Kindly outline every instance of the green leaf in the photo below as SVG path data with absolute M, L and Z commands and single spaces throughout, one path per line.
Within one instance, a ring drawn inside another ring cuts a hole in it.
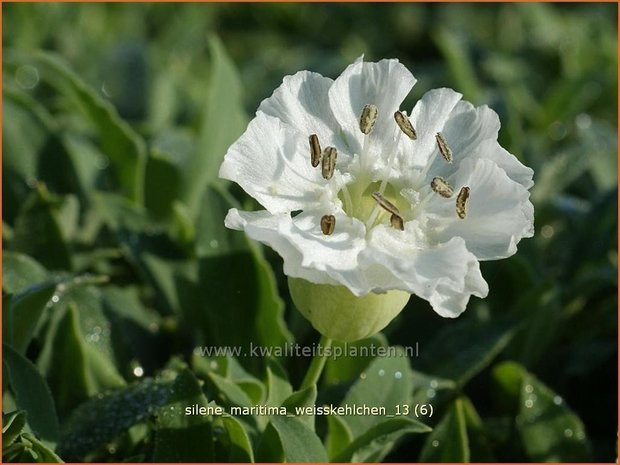
M 140 299 L 138 287 L 127 287 L 123 288 L 111 286 L 106 286 L 102 293 L 103 303 L 102 309 L 110 325 L 110 336 L 116 360 L 119 360 L 119 370 L 122 374 L 128 369 L 136 368 L 130 366 L 132 361 L 137 361 L 142 364 L 147 371 L 154 369 L 161 356 L 162 350 L 153 351 L 153 348 L 161 346 L 161 336 L 157 333 L 162 324 L 161 317 L 154 311 L 144 306 Z
M 315 405 L 317 397 L 317 387 L 313 384 L 304 389 L 293 393 L 280 404 L 287 408 L 287 412 L 292 415 L 296 415 L 297 413 L 296 408 L 312 407 Z M 312 430 L 314 431 L 314 415 L 304 415 L 297 417 L 301 420 Z
M 369 365 L 347 394 L 341 405 L 376 407 L 385 407 L 386 415 L 395 414 L 398 406 L 409 404 L 413 387 L 411 370 L 409 364 L 409 360 L 404 353 L 403 348 L 395 347 L 398 353 L 392 357 L 378 357 Z M 382 421 L 382 416 L 364 415 L 342 416 L 349 426 L 355 439 Z
M 36 455 L 36 461 L 40 463 L 64 463 L 63 460 L 42 442 L 32 435 L 27 433 L 23 433 L 23 438 L 30 443 L 29 447 Z
M 440 377 L 454 380 L 459 386 L 463 386 L 474 376 L 490 364 L 495 357 L 504 349 L 514 334 L 514 328 L 510 322 L 498 320 L 487 323 L 472 321 L 453 322 L 438 334 L 430 343 L 420 358 L 420 368 L 424 371 Z
M 347 446 L 333 457 L 331 461 L 338 462 L 365 462 L 370 461 L 375 462 L 381 460 L 387 453 L 398 439 L 406 434 L 417 433 L 427 433 L 432 429 L 416 420 L 405 417 L 397 417 L 381 421 L 356 438 Z
M 273 271 L 255 243 L 250 243 L 242 233 L 224 228 L 224 218 L 229 208 L 236 204 L 226 193 L 209 187 L 205 193 L 201 214 L 197 224 L 197 250 L 200 268 L 197 283 L 193 283 L 193 292 L 183 292 L 180 297 L 183 301 L 181 306 L 190 325 L 201 329 L 205 339 L 213 346 L 240 346 L 245 354 L 254 355 L 259 346 L 282 346 L 292 339 L 283 318 L 284 305 L 278 293 L 277 285 Z M 256 371 L 261 368 L 258 363 L 258 357 L 249 357 L 242 360 L 245 364 L 253 367 Z M 228 312 L 222 312 L 221 308 L 227 308 Z M 245 321 L 240 326 L 237 321 Z
M 267 405 L 279 407 L 294 392 L 285 371 L 279 363 L 273 359 L 269 358 L 267 360 L 267 380 L 266 384 L 268 390 Z
M 494 368 L 493 373 L 500 408 L 507 413 L 516 416 L 516 424 L 526 455 L 531 461 L 542 462 L 586 462 L 591 460 L 591 447 L 585 432 L 584 425 L 577 415 L 568 407 L 563 399 L 518 363 L 507 361 Z
M 62 439 L 58 447 L 58 453 L 68 461 L 80 461 L 88 454 L 126 431 L 131 427 L 156 412 L 158 408 L 166 404 L 169 398 L 171 386 L 169 382 L 148 378 L 140 382 L 114 392 L 105 396 L 97 397 L 87 401 L 74 410 L 63 428 Z
M 273 269 L 262 254 L 261 250 L 256 243 L 250 242 L 250 248 L 257 270 L 257 284 L 260 291 L 257 297 L 258 311 L 256 317 L 257 333 L 258 339 L 262 345 L 274 347 L 283 346 L 292 340 L 292 336 L 287 327 L 284 318 L 284 304 L 279 295 L 276 279 Z
M 5 449 L 17 439 L 26 424 L 27 413 L 23 410 L 15 411 L 7 414 L 3 414 L 2 427 L 2 448 Z
M 522 439 L 523 446 L 529 459 L 534 462 L 587 462 L 592 460 L 590 445 L 586 435 L 583 423 L 576 414 L 572 412 L 563 399 L 528 372 L 523 371 L 523 375 L 520 393 L 520 408 L 517 417 L 517 427 Z
M 111 389 L 123 387 L 125 382 L 116 369 L 112 359 L 109 337 L 109 323 L 102 314 L 99 301 L 91 289 L 86 288 L 67 293 L 65 298 L 66 309 L 57 309 L 57 317 L 52 321 L 39 362 L 41 369 L 46 375 L 56 399 L 59 411 L 64 412 L 69 410 L 92 395 Z
M 200 259 L 199 281 L 200 285 L 195 296 L 185 292 L 181 297 L 188 300 L 182 302 L 182 308 L 186 313 L 188 321 L 201 329 L 212 346 L 237 346 L 242 349 L 242 353 L 251 354 L 252 348 L 261 348 L 264 342 L 262 338 L 266 337 L 270 340 L 285 338 L 282 329 L 282 304 L 277 294 L 275 283 L 267 284 L 264 278 L 265 268 L 257 256 L 249 251 Z M 247 357 L 242 360 L 256 369 L 260 361 L 257 357 Z M 266 333 L 260 330 L 270 324 L 271 333 Z
M 208 375 L 218 392 L 218 401 L 225 403 L 224 404 L 245 407 L 251 407 L 253 403 L 244 390 L 232 381 L 219 375 L 214 372 L 210 372 Z
M 332 354 L 342 354 L 337 357 L 329 357 L 326 362 L 323 379 L 326 384 L 338 384 L 352 381 L 358 377 L 376 356 L 377 348 L 383 348 L 389 345 L 386 338 L 381 332 L 371 337 L 350 343 L 344 343 L 336 341 L 332 342 Z
M 515 416 L 520 408 L 520 395 L 523 373 L 523 368 L 520 364 L 510 361 L 506 361 L 493 366 L 492 375 L 494 383 L 493 396 L 496 403 L 501 412 Z
M 64 237 L 59 217 L 59 212 L 62 201 L 59 197 L 50 194 L 43 184 L 37 184 L 36 189 L 31 193 L 22 206 L 15 221 L 14 237 L 10 245 L 12 250 L 36 257 L 39 262 L 48 269 L 65 270 L 72 270 L 72 259 L 69 247 Z
M 298 418 L 294 417 L 273 416 L 270 423 L 276 431 L 280 441 L 284 456 L 284 461 L 289 462 L 327 462 L 328 459 L 327 454 L 320 440 L 313 431 L 306 426 L 303 421 Z
M 62 414 L 88 398 L 90 391 L 89 379 L 87 374 L 86 357 L 83 349 L 79 327 L 78 311 L 74 304 L 70 304 L 58 321 L 52 323 L 53 327 L 49 330 L 47 338 L 39 364 L 42 371 L 46 376 L 54 395 L 58 409 Z
M 4 332 L 6 342 L 16 349 L 19 353 L 25 353 L 48 303 L 56 291 L 56 282 L 52 281 L 34 286 L 12 297 L 9 306 L 6 310 L 6 324 Z
M 185 189 L 183 199 L 195 214 L 199 211 L 199 202 L 205 186 L 217 180 L 220 165 L 229 146 L 241 135 L 247 124 L 247 119 L 242 106 L 242 86 L 234 65 L 226 53 L 221 41 L 216 36 L 210 36 L 209 43 L 212 66 L 201 125 L 198 137 L 197 151 L 187 165 Z
M 8 251 L 4 251 L 2 258 L 2 287 L 3 291 L 9 294 L 16 294 L 25 290 L 35 284 L 45 281 L 48 275 L 46 269 L 38 262 L 28 255 L 21 254 Z
M 353 439 L 353 435 L 348 425 L 340 416 L 335 415 L 331 415 L 327 417 L 328 432 L 325 441 L 325 445 L 330 461 L 335 463 L 335 458 L 349 446 Z
M 229 463 L 236 463 L 240 462 L 245 463 L 250 463 L 254 462 L 254 455 L 250 439 L 242 423 L 232 416 L 224 416 L 220 418 L 228 435 L 226 447 L 228 453 L 225 461 Z
M 212 462 L 214 451 L 212 422 L 210 418 L 199 415 L 186 415 L 185 409 L 194 405 L 208 407 L 208 402 L 203 394 L 198 381 L 190 371 L 186 369 L 179 373 L 172 387 L 171 395 L 165 405 L 159 410 L 156 428 L 155 448 L 153 462 Z
M 429 436 L 426 441 L 418 461 L 421 462 L 468 462 L 470 458 L 469 442 L 467 434 L 465 415 L 463 409 L 463 404 L 461 399 L 457 399 L 452 405 L 445 415 Z
M 27 106 L 13 98 L 11 94 L 3 90 L 4 99 L 3 104 L 2 147 L 3 156 L 2 167 L 3 220 L 8 221 L 11 225 L 21 206 L 31 190 L 29 186 L 37 179 L 37 167 L 39 154 L 46 143 L 48 136 L 48 129 L 36 118 L 36 114 Z
M 11 387 L 15 395 L 16 406 L 28 414 L 28 423 L 33 431 L 44 440 L 52 442 L 57 441 L 59 427 L 53 398 L 45 381 L 37 369 L 31 362 L 8 345 L 3 344 L 3 361 L 8 367 L 8 376 Z
M 145 165 L 146 161 L 146 148 L 144 142 L 130 127 L 127 123 L 120 119 L 112 104 L 102 98 L 63 63 L 60 58 L 48 53 L 38 52 L 18 59 L 31 63 L 37 67 L 42 79 L 51 83 L 64 95 L 71 96 L 92 123 L 97 130 L 101 147 L 110 160 L 112 169 L 125 196 L 141 205 L 143 198 Z
M 483 422 L 471 401 L 466 397 L 462 397 L 461 400 L 466 423 L 470 452 L 470 460 L 477 462 L 493 462 L 497 460 L 493 455 L 488 435 L 485 429 Z
M 145 206 L 155 219 L 168 219 L 172 215 L 174 203 L 179 196 L 179 193 L 182 187 L 181 168 L 178 161 L 168 154 L 159 150 L 155 149 L 151 151 L 146 167 L 145 186 Z M 167 186 L 163 190 L 162 186 Z
M 200 257 L 206 257 L 222 255 L 236 252 L 248 250 L 248 243 L 244 235 L 233 232 L 224 226 L 224 220 L 230 208 L 235 207 L 239 207 L 238 202 L 233 198 L 226 191 L 209 186 L 204 191 L 201 201 L 201 207 L 196 223 L 196 254 Z

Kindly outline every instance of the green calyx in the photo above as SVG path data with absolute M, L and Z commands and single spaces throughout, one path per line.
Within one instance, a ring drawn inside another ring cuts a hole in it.
M 372 336 L 387 326 L 400 312 L 409 300 L 410 294 L 399 290 L 392 290 L 382 294 L 371 293 L 361 297 L 354 296 L 347 287 L 319 284 L 315 284 L 299 278 L 288 278 L 289 288 L 293 301 L 302 314 L 310 321 L 315 329 L 328 338 L 345 342 L 350 342 Z

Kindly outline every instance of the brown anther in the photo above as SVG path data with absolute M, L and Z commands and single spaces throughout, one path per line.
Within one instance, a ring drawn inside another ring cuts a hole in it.
M 379 192 L 373 192 L 372 195 L 373 199 L 383 208 L 387 211 L 395 215 L 399 215 L 400 213 L 398 208 L 388 200 Z
M 404 226 L 403 219 L 400 215 L 396 214 L 392 214 L 390 218 L 390 223 L 392 227 L 401 231 L 405 230 L 404 229 Z
M 453 155 L 451 150 L 448 145 L 442 133 L 436 133 L 436 139 L 438 146 L 440 152 L 442 156 L 448 163 L 452 163 L 453 159 Z
M 328 180 L 332 178 L 335 168 L 337 156 L 337 150 L 333 147 L 326 147 L 322 153 L 322 174 L 323 178 Z
M 396 122 L 404 134 L 408 136 L 412 140 L 417 140 L 417 134 L 411 122 L 404 112 L 399 111 L 394 112 L 394 118 Z
M 313 167 L 317 167 L 321 160 L 321 149 L 318 137 L 315 133 L 309 136 L 309 140 L 311 155 L 311 164 Z
M 440 177 L 434 177 L 431 182 L 431 186 L 432 190 L 440 195 L 445 198 L 450 198 L 454 193 L 453 189 L 450 185 L 444 178 Z
M 334 215 L 324 215 L 321 219 L 320 225 L 322 233 L 325 235 L 329 235 L 333 234 L 335 228 L 336 220 Z
M 456 200 L 456 211 L 457 215 L 460 219 L 464 219 L 466 217 L 467 211 L 468 202 L 470 191 L 469 187 L 466 186 L 461 188 Z
M 368 104 L 364 106 L 361 114 L 359 123 L 360 129 L 363 134 L 368 135 L 372 130 L 374 126 L 377 119 L 378 114 L 378 110 L 376 106 L 372 104 Z

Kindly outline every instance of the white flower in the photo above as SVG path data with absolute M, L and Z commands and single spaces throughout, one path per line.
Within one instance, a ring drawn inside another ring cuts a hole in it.
M 398 289 L 427 299 L 435 311 L 445 317 L 455 317 L 463 312 L 471 295 L 485 298 L 489 289 L 480 272 L 479 261 L 506 258 L 516 253 L 518 241 L 533 234 L 533 206 L 528 199 L 533 173 L 496 142 L 500 125 L 497 114 L 486 106 L 476 107 L 461 99 L 462 95 L 447 88 L 431 90 L 418 101 L 409 116 L 398 108 L 417 80 L 395 59 L 371 63 L 359 59 L 334 80 L 306 71 L 285 77 L 281 86 L 261 104 L 245 133 L 228 149 L 219 176 L 234 181 L 266 208 L 252 213 L 231 208 L 226 218 L 226 227 L 245 231 L 249 237 L 271 246 L 283 257 L 285 274 L 315 283 L 346 286 L 356 297 Z M 322 149 L 311 163 L 311 146 L 318 141 Z

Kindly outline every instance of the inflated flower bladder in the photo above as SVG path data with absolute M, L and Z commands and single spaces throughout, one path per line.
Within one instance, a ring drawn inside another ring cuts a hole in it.
M 489 289 L 480 272 L 479 261 L 501 259 L 513 255 L 521 238 L 533 236 L 533 206 L 529 199 L 533 172 L 498 144 L 499 116 L 487 106 L 474 107 L 457 92 L 446 88 L 430 90 L 416 103 L 410 114 L 399 107 L 417 80 L 398 60 L 388 59 L 373 63 L 359 58 L 334 80 L 306 70 L 285 78 L 271 96 L 262 102 L 244 134 L 229 148 L 219 172 L 221 177 L 236 182 L 265 208 L 252 212 L 230 209 L 224 222 L 230 228 L 244 231 L 251 238 L 272 247 L 283 258 L 292 298 L 299 310 L 324 337 L 351 342 L 381 331 L 403 309 L 412 293 L 428 301 L 435 312 L 444 317 L 456 317 L 464 311 L 472 295 L 485 298 Z

